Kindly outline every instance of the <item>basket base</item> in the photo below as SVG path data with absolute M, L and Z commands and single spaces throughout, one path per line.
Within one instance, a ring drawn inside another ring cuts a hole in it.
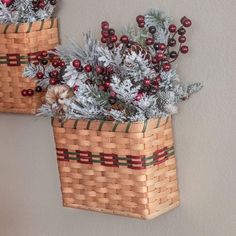
M 92 208 L 81 205 L 75 204 L 69 204 L 63 203 L 63 206 L 67 208 L 71 208 L 84 210 L 93 211 L 106 214 L 118 215 L 120 216 L 136 218 L 143 220 L 150 220 L 155 218 L 176 208 L 179 206 L 180 206 L 180 201 L 178 201 L 173 204 L 166 206 L 167 207 L 160 210 L 156 213 L 149 215 L 143 216 L 136 214 L 128 212 L 123 212 L 108 210 L 109 209 Z
M 6 109 L 1 109 L 0 107 L 0 112 L 5 113 L 10 113 L 25 114 L 34 115 L 38 112 L 37 111 L 36 109 L 30 109 L 32 110 L 26 109 L 20 109 L 16 108 Z

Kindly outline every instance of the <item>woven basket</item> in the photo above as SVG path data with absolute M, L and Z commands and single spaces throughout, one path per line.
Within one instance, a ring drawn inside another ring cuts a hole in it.
M 166 119 L 154 119 L 143 122 L 131 123 L 121 123 L 109 121 L 101 121 L 71 120 L 61 123 L 57 120 L 53 121 L 54 134 L 57 152 L 57 157 L 60 176 L 62 193 L 64 206 L 68 207 L 84 209 L 145 219 L 151 219 L 178 206 L 179 204 L 179 196 L 176 175 L 176 162 L 174 153 L 171 118 Z
M 52 19 L 39 21 L 32 23 L 22 23 L 16 24 L 0 25 L 0 112 L 4 112 L 27 113 L 34 114 L 43 101 L 44 93 L 35 93 L 35 95 L 31 97 L 23 97 L 20 92 L 24 89 L 35 89 L 35 82 L 26 79 L 22 77 L 22 71 L 28 62 L 37 62 L 37 56 L 43 51 L 47 51 L 55 48 L 58 43 L 58 28 L 57 19 Z

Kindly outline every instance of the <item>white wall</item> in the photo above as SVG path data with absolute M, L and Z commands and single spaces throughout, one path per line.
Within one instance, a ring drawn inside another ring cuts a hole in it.
M 206 87 L 180 108 L 180 113 L 174 119 L 179 182 L 181 194 L 181 207 L 151 221 L 146 222 L 114 216 L 63 208 L 61 202 L 55 152 L 52 133 L 49 120 L 22 115 L 0 114 L 0 236 L 96 236 L 119 236 L 123 235 L 134 236 L 231 236 L 236 236 L 236 150 L 235 139 L 236 127 L 235 123 L 236 115 L 235 109 L 236 93 L 235 63 L 236 59 L 236 0 L 136 0 L 85 0 L 62 1 L 60 9 L 61 34 L 63 41 L 72 36 L 78 36 L 81 40 L 81 32 L 85 32 L 90 29 L 98 31 L 101 20 L 108 19 L 118 30 L 123 25 L 134 21 L 136 15 L 152 7 L 159 7 L 177 19 L 183 15 L 187 15 L 192 19 L 194 24 L 189 36 L 191 53 L 179 61 L 179 72 L 183 80 L 191 82 L 201 80 Z

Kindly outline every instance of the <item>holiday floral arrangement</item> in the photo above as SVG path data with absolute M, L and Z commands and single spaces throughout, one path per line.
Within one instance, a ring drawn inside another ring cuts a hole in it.
M 47 89 L 46 102 L 40 109 L 39 113 L 46 116 L 58 117 L 63 120 L 68 119 L 86 119 L 126 121 L 141 121 L 152 118 L 163 117 L 176 113 L 178 103 L 187 99 L 203 87 L 199 82 L 185 86 L 181 83 L 176 71 L 176 61 L 180 56 L 188 53 L 189 49 L 186 43 L 186 29 L 190 27 L 192 23 L 187 17 L 183 17 L 179 27 L 172 23 L 171 19 L 158 10 L 151 10 L 145 15 L 136 16 L 138 27 L 133 26 L 125 27 L 121 36 L 117 35 L 115 29 L 111 28 L 107 21 L 101 22 L 101 43 L 89 33 L 85 34 L 85 45 L 82 49 L 75 41 L 69 45 L 58 47 L 56 52 L 42 52 L 40 63 L 30 63 L 24 71 L 24 76 L 36 80 L 38 92 Z M 27 96 L 27 91 L 22 91 L 23 96 Z
M 51 17 L 54 11 L 56 4 L 56 0 L 0 0 L 0 24 L 19 23 L 34 22 L 40 20 L 46 19 Z
M 189 49 L 186 43 L 186 30 L 193 24 L 189 18 L 183 17 L 179 27 L 172 23 L 171 19 L 158 10 L 151 10 L 145 15 L 137 16 L 138 27 L 133 26 L 125 27 L 121 35 L 117 34 L 107 21 L 101 22 L 101 40 L 99 41 L 90 33 L 85 34 L 85 46 L 81 47 L 78 43 L 72 42 L 68 45 L 58 47 L 56 51 L 42 52 L 38 57 L 39 62 L 29 64 L 24 71 L 24 76 L 36 82 L 38 92 L 46 91 L 45 103 L 39 110 L 39 114 L 52 117 L 52 121 L 63 200 L 63 205 L 67 207 L 79 208 L 146 219 L 153 218 L 178 206 L 179 199 L 172 129 L 171 115 L 177 112 L 178 103 L 187 99 L 203 87 L 200 83 L 185 85 L 181 83 L 176 71 L 176 61 L 180 55 L 188 53 Z M 23 89 L 22 95 L 27 98 L 34 95 Z

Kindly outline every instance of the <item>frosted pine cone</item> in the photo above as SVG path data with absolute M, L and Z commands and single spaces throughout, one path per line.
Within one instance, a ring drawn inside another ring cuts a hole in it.
M 125 54 L 127 55 L 133 53 L 131 52 L 135 52 L 137 54 L 141 54 L 145 60 L 146 60 L 150 61 L 152 57 L 150 53 L 149 53 L 147 49 L 143 48 L 140 44 L 136 43 L 134 43 L 131 47 L 125 50 Z
M 72 98 L 73 94 L 73 93 L 69 87 L 65 85 L 56 85 L 48 88 L 48 90 L 46 94 L 46 103 L 52 107 L 53 113 L 57 116 L 62 117 L 66 112 L 68 107 L 67 105 L 69 100 Z

